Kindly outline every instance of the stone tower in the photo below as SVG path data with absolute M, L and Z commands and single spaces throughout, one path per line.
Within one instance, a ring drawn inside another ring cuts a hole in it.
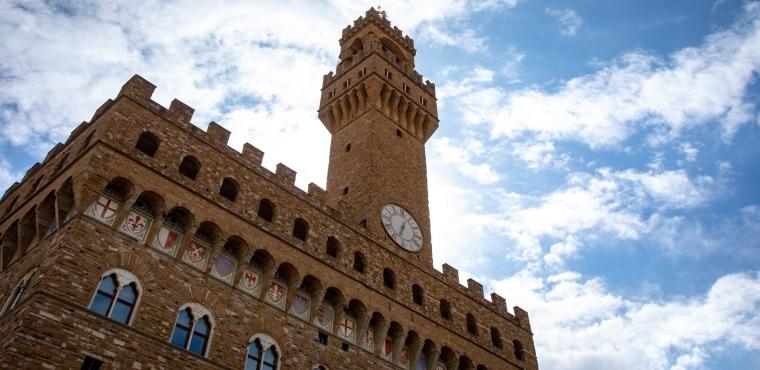
M 332 135 L 327 183 L 328 201 L 332 204 L 347 203 L 356 210 L 356 222 L 385 239 L 387 246 L 412 262 L 424 261 L 427 266 L 432 266 L 425 144 L 438 127 L 435 87 L 429 80 L 423 83 L 422 77 L 415 69 L 414 58 L 416 53 L 413 40 L 391 25 L 384 13 L 372 9 L 352 25 L 344 29 L 340 41 L 340 60 L 335 72 L 324 76 L 319 113 L 319 118 Z M 419 225 L 421 240 L 415 242 L 412 227 L 402 229 L 398 227 L 404 220 L 396 218 L 400 241 L 393 242 L 394 231 L 384 227 L 382 212 L 385 205 L 398 206 L 385 211 L 386 223 L 390 226 L 388 219 L 393 212 L 405 213 Z
M 262 167 L 263 152 L 247 142 L 240 151 L 227 146 L 230 131 L 212 121 L 205 132 L 192 122 L 194 109 L 175 99 L 166 107 L 151 99 L 156 86 L 137 75 L 58 145 L 0 197 L 0 346 L 0 369 L 158 369 L 393 370 L 538 370 L 529 314 L 516 305 L 509 313 L 506 299 L 493 292 L 487 300 L 481 284 L 469 278 L 463 287 L 456 269 L 444 263 L 442 271 L 432 268 L 424 143 L 438 126 L 433 84 L 423 82 L 414 70 L 412 41 L 390 25 L 381 13 L 371 10 L 344 31 L 337 73 L 326 75 L 319 115 L 333 136 L 327 191 L 312 183 L 306 190 L 295 187 L 296 171 L 280 163 L 272 170 Z

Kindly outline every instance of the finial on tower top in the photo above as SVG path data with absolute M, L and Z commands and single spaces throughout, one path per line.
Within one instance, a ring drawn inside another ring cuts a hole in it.
M 385 9 L 384 11 L 380 5 L 377 6 L 379 7 L 377 7 L 379 15 L 384 19 L 387 19 L 387 15 Z

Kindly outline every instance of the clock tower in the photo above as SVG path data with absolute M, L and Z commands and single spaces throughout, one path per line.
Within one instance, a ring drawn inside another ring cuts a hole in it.
M 355 222 L 386 241 L 385 246 L 408 260 L 432 265 L 425 144 L 438 127 L 437 111 L 434 84 L 423 80 L 414 65 L 415 50 L 413 40 L 391 25 L 383 12 L 371 8 L 366 14 L 344 29 L 340 41 L 340 60 L 335 71 L 324 76 L 319 112 L 319 118 L 332 135 L 327 182 L 328 202 L 334 205 L 343 202 L 348 203 L 355 211 Z

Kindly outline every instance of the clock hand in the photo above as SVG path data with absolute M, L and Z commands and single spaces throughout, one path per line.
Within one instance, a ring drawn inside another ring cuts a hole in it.
M 400 230 L 399 234 L 403 236 L 404 235 L 402 235 L 405 229 L 407 223 L 408 222 L 404 221 Z

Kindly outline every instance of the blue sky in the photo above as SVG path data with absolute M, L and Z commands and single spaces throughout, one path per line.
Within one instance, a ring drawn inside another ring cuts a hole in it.
M 760 3 L 748 1 L 654 1 L 425 0 L 381 3 L 392 22 L 416 39 L 418 71 L 436 84 L 441 125 L 427 146 L 435 266 L 445 262 L 460 268 L 462 278 L 474 277 L 531 314 L 541 369 L 760 369 L 760 192 L 756 191 L 759 178 L 760 102 Z M 159 86 L 153 98 L 166 106 L 175 96 L 195 108 L 194 124 L 204 128 L 213 119 L 232 131 L 231 145 L 239 149 L 246 140 L 265 151 L 265 166 L 283 162 L 298 171 L 297 184 L 325 183 L 329 136 L 316 117 L 322 75 L 335 68 L 340 30 L 375 3 L 343 0 L 298 2 L 177 1 L 139 1 L 128 5 L 101 1 L 4 1 L 0 5 L 0 187 L 6 188 L 92 112 L 136 72 Z

